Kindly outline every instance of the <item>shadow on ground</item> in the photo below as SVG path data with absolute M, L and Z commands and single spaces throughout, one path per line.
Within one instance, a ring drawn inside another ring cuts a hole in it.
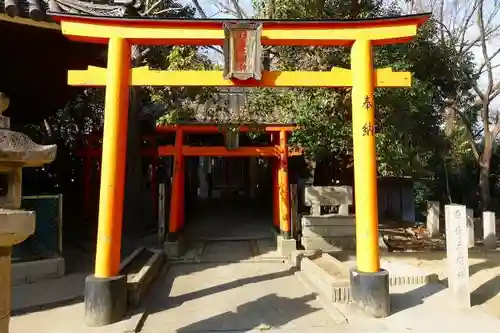
M 254 301 L 238 306 L 235 312 L 226 312 L 221 314 L 192 324 L 176 330 L 180 333 L 205 332 L 238 331 L 249 331 L 254 329 L 265 330 L 282 327 L 293 320 L 304 316 L 308 314 L 319 310 L 306 303 L 317 298 L 313 294 L 304 296 L 299 298 L 287 298 L 281 297 L 275 294 L 271 294 L 260 298 Z M 275 311 L 262 311 L 271 308 Z
M 164 272 L 155 283 L 143 305 L 147 310 L 147 316 L 139 327 L 146 332 L 154 328 L 167 325 L 170 332 L 216 332 L 233 331 L 244 332 L 252 330 L 267 330 L 273 328 L 303 326 L 316 323 L 319 327 L 335 324 L 323 310 L 315 294 L 308 291 L 295 277 L 295 269 L 285 267 L 283 264 L 259 263 L 245 263 L 223 268 L 218 264 L 190 264 L 174 265 L 171 272 Z M 193 276 L 201 271 L 210 274 L 209 281 L 200 281 L 203 275 Z M 182 286 L 173 286 L 179 282 Z
M 442 291 L 448 287 L 448 278 L 446 278 L 437 283 L 424 285 L 404 293 L 392 294 L 391 297 L 391 310 L 393 314 L 414 307 L 423 303 L 425 299 L 437 293 Z M 471 292 L 471 306 L 475 306 L 480 305 L 488 301 L 500 293 L 500 276 L 497 275 L 480 286 Z M 469 271 L 469 276 L 471 277 L 482 270 L 493 268 L 499 266 L 499 262 L 485 261 L 470 266 Z

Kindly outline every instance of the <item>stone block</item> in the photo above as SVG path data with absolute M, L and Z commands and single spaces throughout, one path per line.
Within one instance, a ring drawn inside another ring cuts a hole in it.
M 302 258 L 300 270 L 304 273 L 311 282 L 321 293 L 323 295 L 329 299 L 331 298 L 332 288 L 335 282 L 336 282 L 334 278 L 308 258 Z
M 468 247 L 467 213 L 464 205 L 445 205 L 446 237 L 446 244 L 448 267 L 448 286 L 452 296 L 454 305 L 464 308 L 471 307 L 469 277 Z
M 16 286 L 28 283 L 33 283 L 39 281 L 63 277 L 65 274 L 65 261 L 63 257 L 56 258 L 52 258 L 28 262 L 14 263 L 12 265 L 12 285 Z
M 488 212 L 483 212 L 483 237 L 484 247 L 488 249 L 495 249 L 496 247 L 496 240 L 497 242 L 496 233 L 496 219 L 495 214 L 494 212 L 486 211 Z
M 354 250 L 356 247 L 356 241 L 354 236 L 348 237 L 328 237 L 328 238 L 316 236 L 314 237 L 302 237 L 301 241 L 303 247 L 307 250 L 321 250 L 325 252 L 331 252 L 347 250 Z
M 297 249 L 297 242 L 296 240 L 292 238 L 288 239 L 283 238 L 280 234 L 278 237 L 277 235 L 277 243 L 278 253 L 283 256 L 288 257 L 291 253 Z
M 307 227 L 302 229 L 302 235 L 305 237 L 327 237 L 325 238 L 332 237 L 355 237 L 356 233 L 356 229 L 355 225 L 346 226 L 344 225 L 337 226 L 331 225 L 333 226 L 313 226 Z
M 289 258 L 289 264 L 293 267 L 300 269 L 301 262 L 303 258 L 310 258 L 308 259 L 315 258 L 321 256 L 322 252 L 321 250 L 295 250 L 290 253 Z
M 430 237 L 436 237 L 440 235 L 439 226 L 440 204 L 438 201 L 428 201 L 427 204 L 427 231 Z
M 183 256 L 185 254 L 186 250 L 185 242 L 183 238 L 179 237 L 179 239 L 175 241 L 166 241 L 164 244 L 164 252 L 168 259 L 169 258 L 179 258 Z
M 151 251 L 151 256 L 148 260 L 143 266 L 138 273 L 131 277 L 127 277 L 128 299 L 129 303 L 133 306 L 137 305 L 140 301 L 147 291 L 150 285 L 154 279 L 158 274 L 163 263 L 164 257 L 164 253 L 160 251 Z
M 348 216 L 333 214 L 327 214 L 329 215 L 315 216 L 306 215 L 302 217 L 301 222 L 303 228 L 313 226 L 355 226 L 355 219 L 354 215 L 346 215 Z
M 325 206 L 337 206 L 345 204 L 352 205 L 353 199 L 353 192 L 351 186 L 306 186 L 304 196 L 304 204 L 307 206 L 312 206 L 316 205 Z
M 31 211 L 6 209 L 0 209 L 0 245 L 2 247 L 15 245 L 25 240 L 28 236 L 32 235 L 35 229 L 35 213 Z

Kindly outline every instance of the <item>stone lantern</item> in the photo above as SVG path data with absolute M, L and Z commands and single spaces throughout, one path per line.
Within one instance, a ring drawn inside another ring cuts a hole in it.
M 56 156 L 57 145 L 36 145 L 26 134 L 10 130 L 10 118 L 1 115 L 9 106 L 9 99 L 4 93 L 0 92 L 0 333 L 7 333 L 9 329 L 11 302 L 11 258 L 12 246 L 20 243 L 35 232 L 35 212 L 20 209 L 21 203 L 22 167 L 36 167 L 53 161 Z

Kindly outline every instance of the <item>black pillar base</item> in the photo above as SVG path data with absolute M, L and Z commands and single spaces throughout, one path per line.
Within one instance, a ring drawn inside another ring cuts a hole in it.
M 289 239 L 293 237 L 291 237 L 291 233 L 290 231 L 286 231 L 280 230 L 280 235 L 285 239 Z
M 168 242 L 174 242 L 178 240 L 179 238 L 179 233 L 177 232 L 168 232 L 166 237 Z
M 119 321 L 124 318 L 127 308 L 127 289 L 126 276 L 123 275 L 109 278 L 98 278 L 92 275 L 86 277 L 85 286 L 85 321 L 86 325 L 93 327 L 105 326 Z
M 351 298 L 354 306 L 366 314 L 376 318 L 382 318 L 390 315 L 389 272 L 384 270 L 374 273 L 369 273 L 357 271 L 355 268 L 350 271 L 350 282 Z

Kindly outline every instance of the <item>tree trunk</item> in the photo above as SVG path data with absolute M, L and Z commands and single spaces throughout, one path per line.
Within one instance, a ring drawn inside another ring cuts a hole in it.
M 481 203 L 482 211 L 488 211 L 490 208 L 490 184 L 489 180 L 490 172 L 490 166 L 491 158 L 490 154 L 486 154 L 481 160 L 479 164 L 480 174 L 480 178 L 479 182 L 481 199 Z

